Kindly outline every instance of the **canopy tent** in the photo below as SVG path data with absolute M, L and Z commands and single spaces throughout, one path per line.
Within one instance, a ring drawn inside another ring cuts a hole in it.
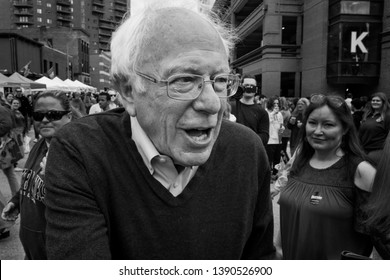
M 9 77 L 6 76 L 0 73 L 0 87 L 28 87 L 28 85 L 27 83 L 23 83 L 13 78 Z
M 73 81 L 73 83 L 83 88 L 84 88 L 84 90 L 94 91 L 94 93 L 97 89 L 96 88 L 85 84 L 77 80 Z
M 68 79 L 64 80 L 63 82 L 70 87 L 71 87 L 77 88 L 77 92 L 78 91 L 84 90 L 84 88 L 79 86 L 80 85 L 75 84 L 72 80 Z
M 47 89 L 50 90 L 56 90 L 71 91 L 68 86 L 67 86 L 60 82 L 52 80 L 44 76 L 34 82 L 41 83 L 45 84 Z
M 31 80 L 23 76 L 16 72 L 9 77 L 12 78 L 16 81 L 20 81 L 20 83 L 26 84 L 27 82 L 29 88 L 39 90 L 37 89 L 44 90 L 46 89 L 46 85 L 42 83 L 38 83 Z
M 69 91 L 79 91 L 78 87 L 77 87 L 74 85 L 70 85 L 64 81 L 57 77 L 55 77 L 51 80 L 53 81 L 68 88 Z

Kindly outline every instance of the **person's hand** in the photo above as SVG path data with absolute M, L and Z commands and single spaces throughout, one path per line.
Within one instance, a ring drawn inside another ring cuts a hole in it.
M 1 217 L 3 220 L 10 221 L 14 221 L 18 218 L 19 214 L 19 210 L 18 210 L 13 202 L 9 202 L 4 208 L 2 212 Z
M 280 193 L 280 190 L 271 185 L 270 193 L 271 199 L 272 199 Z
M 43 158 L 40 164 L 41 170 L 39 174 L 44 175 L 45 175 L 45 170 L 47 158 L 46 156 L 44 157 Z
M 285 127 L 282 125 L 281 125 L 279 130 L 279 134 L 283 134 L 284 130 L 285 132 Z

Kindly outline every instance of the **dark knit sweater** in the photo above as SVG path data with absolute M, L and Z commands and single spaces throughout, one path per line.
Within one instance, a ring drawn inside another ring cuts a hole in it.
M 52 141 L 46 171 L 46 188 L 47 248 L 48 258 L 57 259 L 241 259 L 273 258 L 274 253 L 273 238 L 273 219 L 272 206 L 269 194 L 270 175 L 267 158 L 259 137 L 247 128 L 227 121 L 223 122 L 219 137 L 207 162 L 199 168 L 196 174 L 181 194 L 175 197 L 156 180 L 151 176 L 131 138 L 130 117 L 122 108 L 104 113 L 85 117 L 63 127 Z

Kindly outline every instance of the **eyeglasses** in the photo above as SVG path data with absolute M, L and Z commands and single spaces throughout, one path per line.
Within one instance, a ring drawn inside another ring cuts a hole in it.
M 42 121 L 46 116 L 46 118 L 49 122 L 53 121 L 57 121 L 61 119 L 64 115 L 68 114 L 71 111 L 59 111 L 52 110 L 45 112 L 33 112 L 32 116 L 35 121 Z
M 323 104 L 327 100 L 334 106 L 337 108 L 342 106 L 346 102 L 341 97 L 337 96 L 326 96 L 322 94 L 315 94 L 310 97 L 310 102 L 312 103 L 319 104 Z
M 193 100 L 197 98 L 201 93 L 204 87 L 204 84 L 207 82 L 211 83 L 216 94 L 221 98 L 225 98 L 233 96 L 236 92 L 239 85 L 240 80 L 238 76 L 231 74 L 221 74 L 214 77 L 214 79 L 206 81 L 203 76 L 192 74 L 178 74 L 171 76 L 166 80 L 158 80 L 152 77 L 142 73 L 138 71 L 135 71 L 138 75 L 154 83 L 166 83 L 167 93 L 168 97 L 178 100 Z

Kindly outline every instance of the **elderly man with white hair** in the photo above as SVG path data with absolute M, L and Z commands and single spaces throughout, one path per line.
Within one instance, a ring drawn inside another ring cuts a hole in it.
M 256 259 L 274 258 L 275 250 L 273 243 L 273 216 L 270 195 L 270 172 L 266 155 L 260 138 L 250 129 L 223 119 L 227 98 L 235 94 L 240 79 L 231 73 L 228 61 L 229 52 L 233 46 L 231 33 L 211 17 L 191 8 L 186 1 L 157 1 L 126 20 L 113 35 L 111 46 L 112 56 L 112 76 L 116 89 L 121 95 L 123 107 L 81 119 L 63 128 L 52 141 L 46 169 L 47 189 L 47 250 L 49 258 L 60 259 Z

